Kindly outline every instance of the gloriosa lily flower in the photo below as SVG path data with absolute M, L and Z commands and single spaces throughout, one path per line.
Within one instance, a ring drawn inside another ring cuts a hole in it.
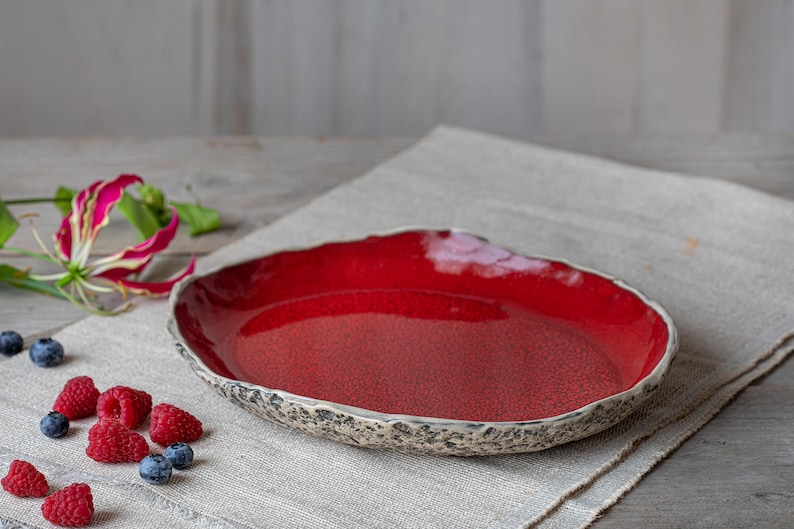
M 170 223 L 147 240 L 104 257 L 90 260 L 91 250 L 100 231 L 108 224 L 111 210 L 122 198 L 124 189 L 133 184 L 142 184 L 143 180 L 138 175 L 124 174 L 111 181 L 98 181 L 77 193 L 72 200 L 72 210 L 63 220 L 54 237 L 55 254 L 50 253 L 36 235 L 39 243 L 52 259 L 64 268 L 64 272 L 48 275 L 31 275 L 35 280 L 54 281 L 56 288 L 72 301 L 79 304 L 78 299 L 90 310 L 97 312 L 108 312 L 101 309 L 96 309 L 89 299 L 95 293 L 120 292 L 126 297 L 127 293 L 143 295 L 164 295 L 169 293 L 174 284 L 194 271 L 195 257 L 178 276 L 164 282 L 140 282 L 134 278 L 147 267 L 155 254 L 165 249 L 175 236 L 179 221 L 177 213 L 174 207 Z

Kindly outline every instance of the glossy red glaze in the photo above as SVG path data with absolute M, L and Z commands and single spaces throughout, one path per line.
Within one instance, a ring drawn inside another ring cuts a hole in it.
M 187 343 L 209 368 L 222 376 L 308 397 L 386 413 L 476 421 L 525 421 L 563 414 L 632 387 L 652 371 L 665 353 L 669 333 L 663 319 L 636 294 L 595 273 L 586 272 L 559 262 L 520 256 L 466 234 L 455 232 L 413 231 L 352 242 L 332 243 L 306 250 L 279 253 L 225 269 L 194 281 L 182 292 L 175 309 L 176 320 Z

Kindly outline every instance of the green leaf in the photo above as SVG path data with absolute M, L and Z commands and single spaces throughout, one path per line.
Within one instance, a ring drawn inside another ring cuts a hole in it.
M 75 189 L 59 186 L 56 191 L 54 199 L 55 199 L 54 203 L 61 213 L 62 217 L 66 217 L 71 211 L 71 202 L 74 196 L 77 192 Z
M 7 240 L 11 237 L 20 224 L 7 208 L 4 203 L 0 199 L 0 248 L 4 245 Z
M 170 205 L 176 208 L 180 221 L 188 225 L 190 236 L 195 236 L 216 230 L 220 228 L 220 215 L 216 210 L 199 205 L 187 203 L 169 202 Z
M 162 227 L 160 220 L 155 212 L 140 200 L 137 199 L 125 192 L 117 207 L 119 211 L 137 231 L 139 240 L 142 241 L 148 239 Z
M 141 196 L 141 200 L 145 204 L 159 215 L 161 212 L 165 211 L 165 198 L 163 192 L 159 189 L 149 184 L 143 184 L 138 186 L 138 190 Z
M 18 269 L 8 265 L 2 264 L 0 267 L 0 283 L 5 283 L 15 287 L 32 291 L 43 294 L 50 295 L 55 297 L 64 298 L 63 294 L 50 284 L 30 278 L 28 271 Z

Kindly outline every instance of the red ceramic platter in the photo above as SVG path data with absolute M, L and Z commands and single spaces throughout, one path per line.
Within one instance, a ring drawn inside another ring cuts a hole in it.
M 595 433 L 622 419 L 658 385 L 676 350 L 676 330 L 665 310 L 619 280 L 560 261 L 519 255 L 470 234 L 454 231 L 415 230 L 277 253 L 183 282 L 172 294 L 172 321 L 168 324 L 180 350 L 200 376 L 228 399 L 274 422 L 353 444 L 459 455 L 487 454 L 538 450 Z

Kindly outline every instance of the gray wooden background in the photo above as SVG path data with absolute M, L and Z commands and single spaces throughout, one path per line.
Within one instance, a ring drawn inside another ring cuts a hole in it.
M 0 136 L 225 134 L 381 136 L 419 135 L 440 122 L 518 137 L 571 132 L 650 133 L 794 132 L 794 2 L 788 0 L 141 0 L 0 0 Z

